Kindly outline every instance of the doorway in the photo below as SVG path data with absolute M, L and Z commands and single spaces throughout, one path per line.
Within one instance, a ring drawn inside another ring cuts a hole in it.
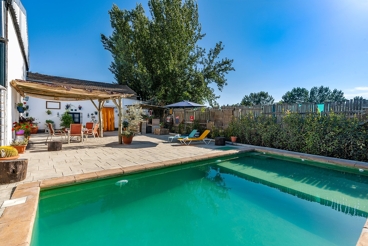
M 103 126 L 103 131 L 114 131 L 115 129 L 115 123 L 114 112 L 114 108 L 109 107 L 106 107 L 102 108 Z

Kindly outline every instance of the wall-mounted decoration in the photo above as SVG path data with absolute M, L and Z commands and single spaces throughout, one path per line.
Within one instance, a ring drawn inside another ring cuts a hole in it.
M 51 110 L 47 110 L 46 112 L 49 116 L 50 114 L 51 116 L 52 112 Z
M 88 119 L 90 116 L 88 112 L 87 117 Z
M 27 95 L 25 98 L 24 96 L 24 101 L 28 101 L 29 99 L 29 97 Z
M 67 110 L 71 107 L 71 104 L 66 104 L 65 107 L 66 111 Z
M 78 107 L 80 111 L 82 108 L 82 106 L 80 105 Z
M 60 109 L 61 107 L 61 106 L 60 102 L 50 101 L 46 101 L 46 109 Z
M 57 113 L 57 117 L 61 116 L 60 115 L 58 111 Z
M 95 115 L 99 114 L 97 113 L 99 112 L 95 111 Z

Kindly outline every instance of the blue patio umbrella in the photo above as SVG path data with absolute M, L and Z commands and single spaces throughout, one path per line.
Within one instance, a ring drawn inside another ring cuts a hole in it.
M 196 103 L 188 101 L 180 101 L 182 102 L 173 103 L 175 104 L 171 104 L 164 106 L 167 108 L 190 108 L 201 107 L 205 107 L 207 106 Z
M 171 104 L 164 106 L 167 108 L 183 108 L 184 110 L 184 119 L 186 118 L 185 115 L 186 115 L 185 108 L 194 108 L 201 107 L 205 107 L 207 106 L 196 103 L 188 101 L 180 101 L 182 102 L 173 103 L 175 104 Z M 173 116 L 174 118 L 174 115 Z

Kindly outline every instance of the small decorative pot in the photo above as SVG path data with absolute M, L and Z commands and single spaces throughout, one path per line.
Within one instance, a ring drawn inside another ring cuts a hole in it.
M 236 143 L 237 139 L 237 137 L 235 136 L 231 136 L 231 141 L 232 143 Z
M 24 107 L 20 106 L 18 106 L 17 109 L 19 113 L 24 113 Z
M 11 147 L 14 147 L 16 150 L 17 148 L 17 150 L 19 154 L 23 154 L 25 151 L 27 145 L 15 145 Z
M 24 135 L 25 131 L 22 129 L 17 131 L 14 133 L 17 135 Z

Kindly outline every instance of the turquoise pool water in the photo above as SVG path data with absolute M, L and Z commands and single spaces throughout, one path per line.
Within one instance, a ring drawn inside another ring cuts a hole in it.
M 210 160 L 206 162 L 199 162 L 184 166 L 164 169 L 146 173 L 99 181 L 41 192 L 39 207 L 33 233 L 31 246 L 46 245 L 227 245 L 355 245 L 358 239 L 367 216 L 368 186 L 368 177 L 324 169 L 260 154 L 248 154 L 225 159 Z

